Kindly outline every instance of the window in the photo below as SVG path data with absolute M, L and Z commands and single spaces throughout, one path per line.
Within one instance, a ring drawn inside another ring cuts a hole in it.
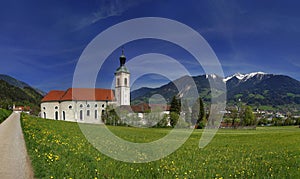
M 90 106 L 90 104 L 87 104 L 88 109 Z
M 58 120 L 58 111 L 56 111 L 55 114 L 55 119 Z
M 65 120 L 65 112 L 64 110 L 62 114 L 63 116 L 63 120 Z
M 84 111 L 80 110 L 80 120 L 83 120 L 83 112 Z
M 43 107 L 44 110 L 47 110 L 45 109 L 47 108 Z
M 71 106 L 70 104 L 69 109 L 72 109 L 72 105 Z
M 117 86 L 120 86 L 120 81 L 118 77 L 117 80 Z
M 46 119 L 46 112 L 42 113 L 44 114 L 44 118 Z
M 58 106 L 55 106 L 55 109 L 58 109 Z
M 127 78 L 125 78 L 124 81 L 125 86 L 127 86 Z
M 106 105 L 102 104 L 102 108 L 106 107 L 104 106 Z
M 99 111 L 95 110 L 95 119 L 99 118 L 98 117 L 98 112 Z
M 80 104 L 80 108 L 84 107 L 82 106 L 84 105 Z
M 95 104 L 95 108 L 99 107 L 97 106 L 99 105 Z
M 90 116 L 90 110 L 87 110 L 87 116 Z

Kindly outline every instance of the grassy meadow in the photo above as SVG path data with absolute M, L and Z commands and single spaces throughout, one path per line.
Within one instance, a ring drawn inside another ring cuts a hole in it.
M 102 154 L 97 150 L 86 140 L 77 123 L 49 120 L 22 115 L 22 127 L 28 151 L 31 159 L 34 172 L 36 178 L 149 178 L 255 178 L 300 178 L 300 128 L 294 126 L 286 127 L 260 127 L 255 130 L 232 130 L 220 129 L 208 146 L 203 149 L 198 148 L 199 140 L 203 130 L 195 130 L 185 144 L 175 152 L 165 158 L 155 161 L 147 163 L 128 163 L 114 160 Z M 127 127 L 116 127 L 110 126 L 110 130 L 117 135 L 129 141 L 140 142 L 148 142 L 156 140 L 162 137 L 168 133 L 171 129 L 146 128 L 146 129 Z
M 12 111 L 7 110 L 5 109 L 1 109 L 0 107 L 0 124 L 8 117 L 9 117 L 12 112 Z

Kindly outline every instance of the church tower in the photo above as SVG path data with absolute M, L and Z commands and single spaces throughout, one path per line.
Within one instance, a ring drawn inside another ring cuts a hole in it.
M 119 106 L 126 105 L 130 105 L 130 73 L 126 67 L 125 66 L 126 58 L 124 54 L 124 50 L 122 50 L 122 54 L 119 59 L 120 61 L 120 67 L 116 70 L 115 75 L 115 96 L 117 101 L 117 105 Z

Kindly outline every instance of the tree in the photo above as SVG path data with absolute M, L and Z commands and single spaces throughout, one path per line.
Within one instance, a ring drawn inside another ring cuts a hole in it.
M 180 112 L 181 108 L 179 99 L 176 98 L 176 96 L 173 96 L 171 103 L 170 109 L 170 113 L 174 112 L 175 113 L 179 115 L 180 115 Z
M 235 127 L 235 123 L 238 116 L 238 112 L 237 109 L 233 109 L 231 112 L 232 123 L 232 127 Z
M 178 122 L 179 118 L 179 115 L 178 114 L 174 112 L 170 112 L 170 125 L 173 127 L 175 127 Z
M 199 97 L 197 101 L 194 104 L 192 108 L 192 123 L 195 124 L 196 129 L 199 125 L 199 124 L 204 122 L 204 119 L 206 115 L 205 113 L 204 106 L 202 99 Z M 202 123 L 201 126 L 203 126 Z
M 170 124 L 172 127 L 176 127 L 174 126 L 178 123 L 178 119 L 180 114 L 180 108 L 181 108 L 179 100 L 175 97 L 177 96 L 173 96 L 171 103 L 170 110 Z
M 167 127 L 168 123 L 168 115 L 166 114 L 164 114 L 163 117 L 154 127 Z
M 111 106 L 107 106 L 105 111 L 102 112 L 102 114 L 101 118 L 103 122 L 107 125 L 115 125 L 119 124 L 120 119 L 117 113 L 113 107 Z
M 250 106 L 246 106 L 243 113 L 242 114 L 241 118 L 242 118 L 241 124 L 244 126 L 252 126 L 256 125 L 256 121 L 255 116 L 253 113 L 253 111 L 251 107 Z

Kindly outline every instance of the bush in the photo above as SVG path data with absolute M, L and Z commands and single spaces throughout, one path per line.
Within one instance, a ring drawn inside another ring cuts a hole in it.
M 7 110 L 3 109 L 0 109 L 0 123 L 1 123 L 8 117 L 9 117 L 12 112 L 12 111 Z

